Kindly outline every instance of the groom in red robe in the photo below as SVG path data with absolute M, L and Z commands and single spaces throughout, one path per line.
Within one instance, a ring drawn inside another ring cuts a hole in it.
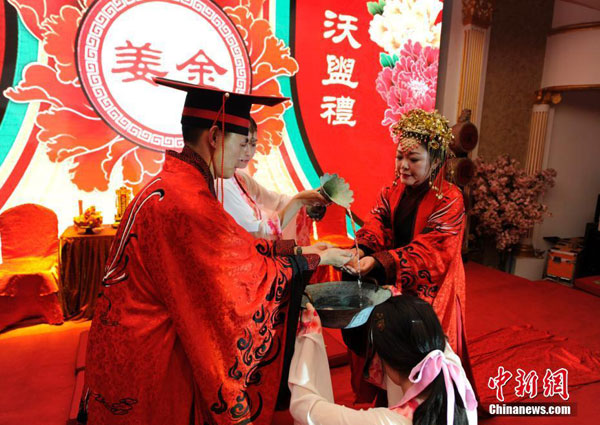
M 89 424 L 270 424 L 281 382 L 287 333 L 291 331 L 292 343 L 299 310 L 299 300 L 304 289 L 303 272 L 314 270 L 320 263 L 340 266 L 350 259 L 350 255 L 334 249 L 302 255 L 291 255 L 298 251 L 292 242 L 273 243 L 255 239 L 241 228 L 223 209 L 215 195 L 214 177 L 231 178 L 247 137 L 251 104 L 274 105 L 285 99 L 236 94 L 158 78 L 156 83 L 187 91 L 182 120 L 185 146 L 181 153 L 167 152 L 163 170 L 131 202 L 121 223 L 106 266 L 103 288 L 92 323 L 87 354 L 86 401 Z

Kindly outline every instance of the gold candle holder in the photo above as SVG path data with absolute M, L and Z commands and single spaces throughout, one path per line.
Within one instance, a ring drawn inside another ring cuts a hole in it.
M 115 192 L 117 196 L 116 199 L 116 204 L 117 212 L 115 215 L 115 222 L 113 225 L 114 229 L 118 227 L 127 207 L 131 200 L 132 196 L 131 190 L 127 186 L 123 186 L 118 189 Z

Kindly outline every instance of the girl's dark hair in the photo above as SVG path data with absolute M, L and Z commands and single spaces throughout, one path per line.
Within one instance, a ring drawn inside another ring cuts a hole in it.
M 408 377 L 412 369 L 420 362 L 433 350 L 439 350 L 444 351 L 446 344 L 446 338 L 440 323 L 431 305 L 417 297 L 406 295 L 401 295 L 390 299 L 376 307 L 371 316 L 370 328 L 372 333 L 373 349 L 385 363 L 396 370 L 402 375 Z M 415 411 L 413 417 L 413 425 L 466 425 L 468 421 L 463 401 L 454 388 L 455 396 L 454 424 L 446 424 L 447 396 L 443 375 L 441 372 L 424 391 L 429 392 L 429 396 Z

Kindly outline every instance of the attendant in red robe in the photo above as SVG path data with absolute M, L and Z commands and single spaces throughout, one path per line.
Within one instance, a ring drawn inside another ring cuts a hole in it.
M 444 167 L 452 135 L 446 119 L 438 114 L 416 109 L 406 114 L 392 129 L 398 146 L 395 164 L 396 178 L 391 185 L 382 189 L 378 201 L 365 225 L 356 233 L 359 247 L 360 267 L 355 262 L 348 268 L 356 274 L 360 270 L 363 276 L 375 277 L 382 285 L 393 285 L 403 293 L 417 296 L 432 304 L 452 348 L 460 357 L 468 369 L 464 331 L 465 277 L 461 254 L 465 213 L 462 193 L 459 188 L 444 179 Z M 361 371 L 357 371 L 354 381 L 356 390 Z
M 257 240 L 238 226 L 215 198 L 214 176 L 231 177 L 247 137 L 251 104 L 275 105 L 284 99 L 238 95 L 158 78 L 157 83 L 188 91 L 182 121 L 185 146 L 182 152 L 167 152 L 163 171 L 134 198 L 122 220 L 108 260 L 101 294 L 90 331 L 86 371 L 88 424 L 270 424 L 281 382 L 284 354 L 293 343 L 300 300 L 306 280 L 303 272 L 315 269 L 319 263 L 342 266 L 352 254 L 333 249 L 318 251 L 305 248 L 305 255 L 291 255 L 295 248 L 293 242 Z

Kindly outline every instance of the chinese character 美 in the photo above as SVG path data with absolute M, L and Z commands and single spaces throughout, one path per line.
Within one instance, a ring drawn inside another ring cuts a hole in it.
M 322 85 L 341 84 L 355 89 L 359 83 L 351 81 L 355 63 L 355 59 L 349 58 L 344 58 L 343 56 L 337 57 L 337 56 L 327 54 L 327 71 L 329 75 L 328 79 L 322 81 Z
M 351 119 L 353 115 L 353 108 L 355 100 L 349 97 L 344 96 L 337 98 L 333 96 L 324 96 L 322 100 L 321 108 L 325 110 L 319 115 L 323 118 L 327 120 L 328 124 L 337 125 L 342 125 L 355 126 L 356 121 Z
M 353 36 L 351 32 L 357 30 L 358 28 L 354 23 L 358 21 L 358 18 L 350 15 L 338 15 L 334 12 L 326 9 L 325 14 L 326 19 L 324 25 L 326 29 L 323 34 L 324 38 L 327 39 L 333 37 L 332 40 L 336 44 L 347 38 L 350 44 L 355 50 L 362 46 Z M 336 23 L 332 20 L 338 17 L 337 29 L 341 32 L 334 36 L 336 29 L 332 28 Z
M 537 372 L 533 370 L 526 374 L 522 369 L 518 368 L 516 377 L 517 385 L 515 388 L 515 395 L 518 397 L 524 397 L 527 393 L 532 399 L 537 396 L 538 390 L 537 383 L 538 385 L 538 377 Z
M 201 49 L 196 54 L 183 63 L 176 66 L 177 70 L 182 71 L 184 68 L 188 68 L 190 76 L 188 80 L 193 81 L 198 77 L 197 84 L 208 86 L 215 81 L 211 74 L 215 73 L 219 75 L 226 74 L 227 70 L 221 67 L 215 62 Z
M 506 383 L 511 379 L 512 375 L 511 371 L 506 371 L 502 366 L 498 366 L 498 375 L 495 377 L 490 377 L 488 381 L 488 388 L 496 390 L 496 398 L 500 401 L 504 401 L 503 388 Z
M 130 82 L 140 80 L 156 85 L 152 79 L 152 76 L 164 77 L 167 73 L 152 68 L 160 66 L 160 62 L 162 51 L 150 49 L 150 42 L 140 46 L 134 46 L 128 39 L 125 46 L 120 47 L 116 47 L 116 64 L 120 66 L 125 65 L 124 67 L 111 69 L 113 73 L 128 73 L 131 75 L 121 81 L 126 82 Z
M 558 395 L 565 400 L 569 400 L 568 385 L 568 372 L 565 368 L 561 368 L 554 372 L 547 369 L 543 380 L 544 397 L 553 397 L 554 395 Z

